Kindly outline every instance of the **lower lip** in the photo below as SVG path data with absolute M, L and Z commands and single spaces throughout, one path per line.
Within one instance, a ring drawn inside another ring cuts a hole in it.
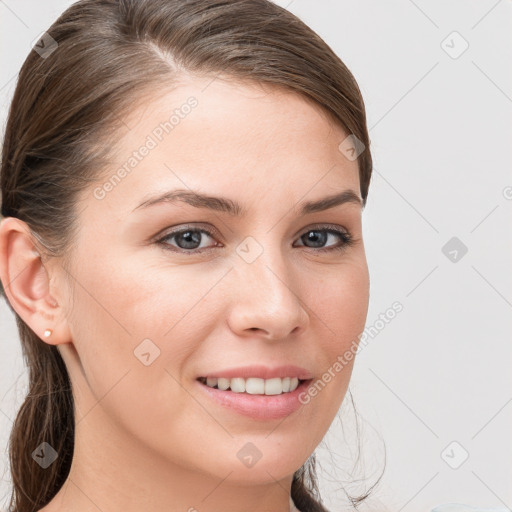
M 238 393 L 231 391 L 225 391 L 210 387 L 200 381 L 196 381 L 203 390 L 214 400 L 219 404 L 240 414 L 259 420 L 270 420 L 283 418 L 291 414 L 297 410 L 303 405 L 299 400 L 299 396 L 302 392 L 306 391 L 312 379 L 301 382 L 294 391 L 280 394 L 281 395 L 253 395 L 246 393 Z

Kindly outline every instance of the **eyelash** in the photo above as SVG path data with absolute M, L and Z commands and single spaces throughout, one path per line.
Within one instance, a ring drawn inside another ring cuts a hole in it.
M 199 254 L 216 248 L 212 247 L 201 249 L 193 249 L 189 250 L 178 248 L 171 248 L 170 244 L 165 241 L 168 239 L 187 232 L 200 232 L 214 238 L 215 233 L 207 229 L 190 226 L 174 231 L 168 233 L 162 237 L 156 240 L 156 243 L 162 246 L 165 250 L 169 250 L 176 253 L 191 255 Z M 309 229 L 302 234 L 299 239 L 310 232 L 318 231 L 330 234 L 338 235 L 342 241 L 341 245 L 333 247 L 315 248 L 309 248 L 314 251 L 323 253 L 325 252 L 342 251 L 349 247 L 354 245 L 357 241 L 347 230 L 342 230 L 337 228 L 322 226 L 318 226 Z M 299 247 L 302 247 L 308 248 L 307 246 L 303 245 Z

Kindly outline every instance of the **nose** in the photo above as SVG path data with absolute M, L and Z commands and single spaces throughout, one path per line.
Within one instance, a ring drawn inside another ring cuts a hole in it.
M 278 249 L 270 251 L 266 249 L 261 256 L 250 264 L 242 260 L 238 262 L 233 270 L 230 284 L 236 291 L 229 317 L 229 324 L 234 333 L 242 337 L 256 334 L 265 339 L 275 341 L 286 339 L 292 335 L 296 336 L 305 330 L 309 322 L 309 309 L 300 293 L 298 277 L 291 266 L 286 262 Z

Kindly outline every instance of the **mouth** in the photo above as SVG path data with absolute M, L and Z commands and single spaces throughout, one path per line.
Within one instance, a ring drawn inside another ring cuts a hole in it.
M 264 379 L 252 377 L 246 379 L 238 377 L 231 378 L 213 377 L 200 377 L 195 379 L 205 396 L 229 412 L 249 417 L 254 420 L 268 421 L 282 419 L 290 415 L 305 405 L 300 396 L 306 392 L 313 378 L 305 380 L 292 377 Z
M 220 390 L 253 395 L 263 395 L 272 396 L 290 393 L 294 391 L 305 382 L 308 382 L 313 379 L 298 379 L 297 377 L 273 378 L 267 379 L 252 377 L 247 379 L 240 377 L 229 378 L 215 377 L 200 377 L 196 380 L 211 388 Z

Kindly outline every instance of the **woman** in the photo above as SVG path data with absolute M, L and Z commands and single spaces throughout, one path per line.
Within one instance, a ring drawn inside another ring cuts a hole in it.
M 372 166 L 363 100 L 354 77 L 324 41 L 295 16 L 267 0 L 80 0 L 65 11 L 36 44 L 23 65 L 10 110 L 3 147 L 1 175 L 3 221 L 0 226 L 0 276 L 6 298 L 15 315 L 29 371 L 29 390 L 11 433 L 12 511 L 201 511 L 326 511 L 316 489 L 313 453 L 330 426 L 347 392 L 357 343 L 364 328 L 368 306 L 369 278 L 362 236 L 362 211 L 366 202 Z

